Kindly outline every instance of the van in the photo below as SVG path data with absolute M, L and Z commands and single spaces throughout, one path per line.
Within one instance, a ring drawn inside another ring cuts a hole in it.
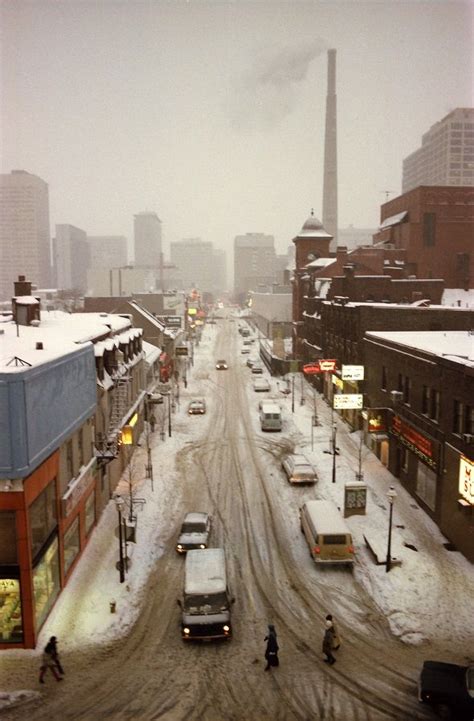
M 281 431 L 282 427 L 281 408 L 275 401 L 262 401 L 259 405 L 260 410 L 259 415 L 261 427 L 262 430 L 266 430 Z
M 312 500 L 304 503 L 300 510 L 300 521 L 301 529 L 305 536 L 313 559 L 317 564 L 345 564 L 352 565 L 354 561 L 354 550 L 351 532 L 341 515 L 336 505 L 332 501 Z
M 188 550 L 186 555 L 183 597 L 178 603 L 182 610 L 182 620 L 181 624 L 183 640 L 199 640 L 230 639 L 232 635 L 230 606 L 235 600 L 230 598 L 227 580 L 225 554 L 222 548 Z

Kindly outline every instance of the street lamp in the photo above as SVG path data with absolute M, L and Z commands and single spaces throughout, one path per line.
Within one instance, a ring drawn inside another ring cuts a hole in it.
M 336 459 L 337 451 L 336 442 L 337 424 L 335 421 L 333 425 L 332 446 L 333 455 L 332 474 L 332 482 L 335 483 L 336 481 Z
M 119 535 L 119 562 L 118 566 L 120 575 L 120 583 L 123 583 L 125 580 L 124 557 L 123 548 L 123 541 L 122 510 L 124 505 L 124 501 L 119 495 L 115 495 L 115 502 L 118 513 Z
M 395 500 L 397 496 L 397 492 L 393 486 L 390 487 L 387 493 L 387 497 L 390 505 L 389 518 L 389 527 L 388 542 L 386 564 L 386 572 L 389 572 L 391 568 L 391 539 L 392 527 L 393 505 Z

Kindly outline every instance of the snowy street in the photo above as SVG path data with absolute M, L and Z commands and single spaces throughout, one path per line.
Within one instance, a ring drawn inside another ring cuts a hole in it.
M 336 483 L 332 483 L 332 457 L 330 453 L 331 410 L 318 395 L 317 410 L 320 425 L 312 429 L 313 389 L 297 377 L 294 399 L 281 393 L 285 381 L 262 374 L 271 382 L 271 392 L 256 393 L 237 329 L 237 320 L 231 316 L 205 328 L 173 416 L 171 437 L 163 414 L 151 439 L 155 488 L 145 476 L 146 454 L 145 439 L 137 450 L 130 465 L 137 496 L 147 500 L 138 517 L 138 535 L 125 583 L 119 584 L 116 507 L 111 500 L 76 570 L 42 630 L 38 649 L 0 652 L 0 712 L 5 721 L 79 719 L 194 721 L 262 721 L 273 719 L 284 721 L 409 721 L 436 717 L 417 701 L 417 679 L 425 658 L 463 663 L 474 662 L 473 603 L 474 569 L 461 554 L 447 550 L 438 528 L 372 453 L 362 447 L 362 469 L 368 489 L 367 514 L 346 519 L 355 540 L 356 560 L 353 571 L 345 567 L 320 568 L 313 563 L 300 528 L 298 512 L 304 500 L 331 499 L 342 509 L 345 483 L 353 482 L 358 468 L 359 436 L 337 419 Z M 232 607 L 233 640 L 226 643 L 186 644 L 181 640 L 179 598 L 182 592 L 184 559 L 174 549 L 182 518 L 188 511 L 207 511 L 213 518 L 210 546 L 225 548 L 234 603 Z M 376 537 L 386 549 L 389 511 L 387 492 L 392 484 L 398 492 L 393 515 L 393 545 L 401 562 L 386 573 L 385 565 L 376 565 L 363 536 Z M 281 469 L 281 456 L 293 450 L 304 453 L 315 466 L 320 480 L 313 486 L 292 486 Z M 66 676 L 59 685 L 51 675 L 40 688 L 38 678 L 41 649 L 52 634 L 56 635 Z M 257 404 L 266 396 L 278 400 L 284 413 L 282 433 L 261 432 Z M 321 647 L 327 613 L 333 613 L 343 642 L 334 667 L 324 663 Z M 269 622 L 276 626 L 280 648 L 280 667 L 264 674 L 264 640 Z M 200 417 L 187 415 L 189 401 L 204 397 L 208 412 Z M 129 474 L 125 472 L 119 491 L 127 496 Z M 215 362 L 226 358 L 229 370 L 216 371 Z M 157 407 L 157 415 L 166 413 L 167 403 Z

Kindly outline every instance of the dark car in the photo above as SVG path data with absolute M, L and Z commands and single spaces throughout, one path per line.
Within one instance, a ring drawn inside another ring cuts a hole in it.
M 471 721 L 474 717 L 474 666 L 462 666 L 454 664 L 435 661 L 425 661 L 420 675 L 418 692 L 419 700 L 424 703 L 429 704 L 446 718 L 450 718 L 454 721 L 461 721 L 465 719 Z
M 227 362 L 224 360 L 222 359 L 217 361 L 216 366 L 215 366 L 217 370 L 227 370 L 228 368 Z

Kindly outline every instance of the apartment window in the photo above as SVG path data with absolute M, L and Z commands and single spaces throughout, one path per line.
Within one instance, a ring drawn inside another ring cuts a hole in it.
M 428 386 L 424 385 L 423 384 L 422 395 L 422 414 L 428 414 L 429 402 L 429 390 Z
M 384 366 L 382 366 L 382 374 L 381 387 L 383 390 L 387 390 L 387 368 Z
M 403 385 L 403 399 L 404 403 L 409 405 L 410 403 L 411 389 L 411 379 L 405 375 Z
M 466 405 L 464 415 L 464 432 L 470 434 L 474 434 L 474 407 Z
M 431 389 L 430 400 L 430 409 L 429 414 L 431 419 L 437 421 L 439 420 L 440 398 L 440 394 L 438 390 Z
M 73 453 L 73 445 L 72 440 L 68 440 L 66 444 L 66 467 L 68 480 L 72 479 L 74 476 Z
M 423 213 L 423 242 L 424 246 L 435 246 L 436 213 Z
M 83 466 L 84 464 L 84 430 L 82 427 L 79 431 L 78 436 L 78 444 L 79 462 L 79 466 Z
M 463 403 L 455 399 L 454 401 L 453 414 L 453 432 L 457 434 L 461 434 L 463 426 Z

